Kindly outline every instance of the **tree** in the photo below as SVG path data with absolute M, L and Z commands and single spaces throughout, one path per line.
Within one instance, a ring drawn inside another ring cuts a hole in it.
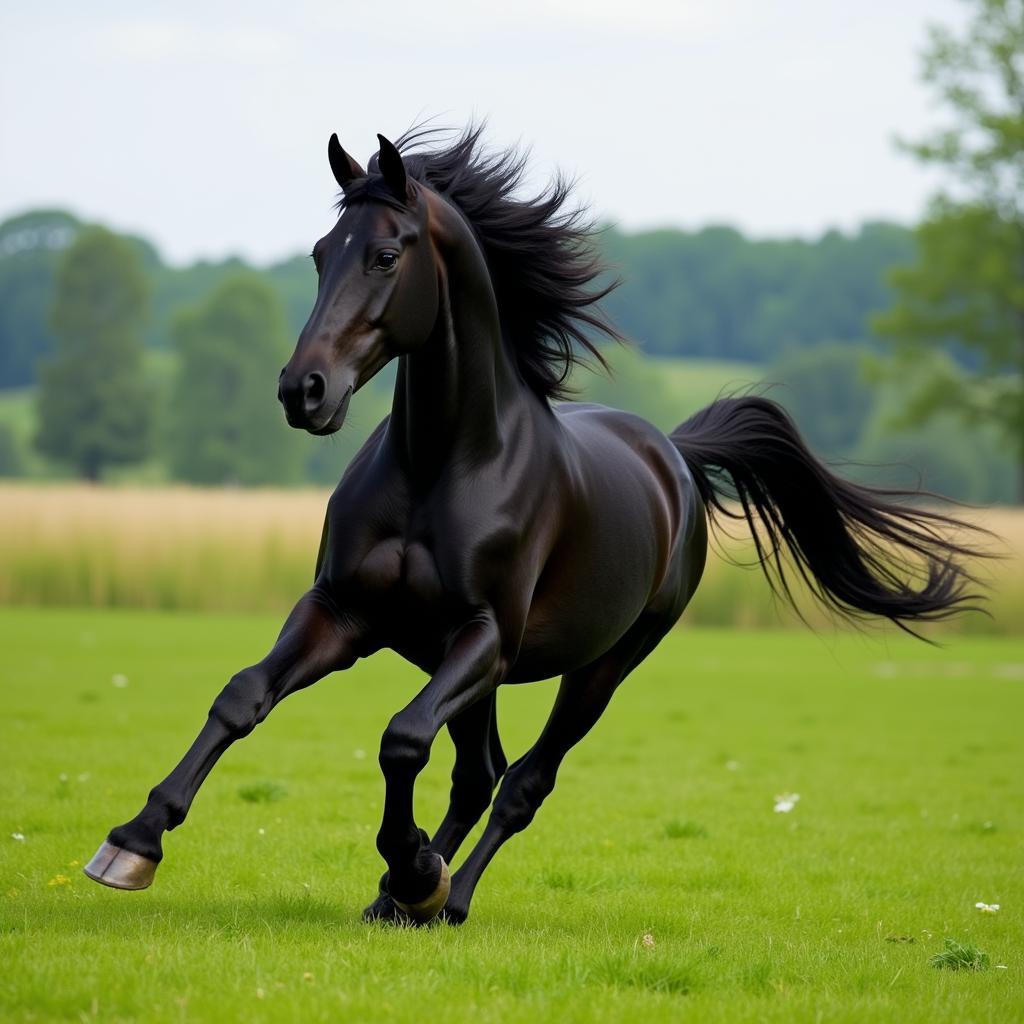
M 796 351 L 776 362 L 767 375 L 767 380 L 784 386 L 775 397 L 785 405 L 816 454 L 834 459 L 851 457 L 857 448 L 875 404 L 875 394 L 864 376 L 865 349 L 862 344 L 832 342 L 813 349 Z
M 78 474 L 94 482 L 108 466 L 138 462 L 149 454 L 152 436 L 152 397 L 144 375 L 143 350 L 138 333 L 147 311 L 147 287 L 136 246 L 104 229 L 95 227 L 82 230 L 59 263 L 51 321 L 56 347 L 53 359 L 43 366 L 37 402 L 36 446 L 43 454 L 71 466 Z
M 80 226 L 72 215 L 58 210 L 38 210 L 15 217 L 0 224 L 0 388 L 20 387 L 34 383 L 39 362 L 53 353 L 53 333 L 48 321 L 58 264 L 62 253 L 71 245 Z
M 575 391 L 574 400 L 611 406 L 641 415 L 664 430 L 670 430 L 685 418 L 687 411 L 679 406 L 678 398 L 663 379 L 659 362 L 646 358 L 633 347 L 605 345 L 604 354 L 611 368 L 608 373 L 598 366 L 578 369 L 573 375 L 571 383 Z
M 604 254 L 623 283 L 603 304 L 624 333 L 648 354 L 689 356 L 768 363 L 787 350 L 813 348 L 831 339 L 847 342 L 861 341 L 868 332 L 868 316 L 892 302 L 892 292 L 885 280 L 885 270 L 914 258 L 914 244 L 910 229 L 872 221 L 851 235 L 829 230 L 814 242 L 797 239 L 753 240 L 730 228 L 710 227 L 694 233 L 668 229 L 626 235 L 610 229 L 600 235 Z
M 907 423 L 924 422 L 946 410 L 971 423 L 993 423 L 1014 452 L 1019 468 L 1019 497 L 1024 501 L 1024 0 L 973 0 L 973 17 L 961 36 L 941 27 L 932 28 L 924 62 L 924 80 L 934 88 L 953 115 L 948 127 L 922 142 L 907 147 L 920 159 L 948 169 L 954 189 L 935 198 L 917 233 L 917 264 L 892 271 L 891 281 L 898 295 L 896 306 L 875 320 L 875 330 L 896 342 L 896 373 L 913 373 L 918 383 L 903 418 Z M 955 354 L 961 370 L 942 355 Z
M 11 425 L 0 421 L 0 477 L 17 477 L 22 475 L 25 469 L 24 460 L 18 436 Z
M 288 428 L 275 396 L 278 375 L 289 354 L 280 304 L 271 286 L 256 274 L 240 274 L 223 281 L 203 304 L 178 316 L 171 332 L 180 360 L 171 406 L 171 466 L 176 477 L 197 483 L 218 485 L 232 483 L 251 485 L 294 482 L 302 471 L 301 439 Z

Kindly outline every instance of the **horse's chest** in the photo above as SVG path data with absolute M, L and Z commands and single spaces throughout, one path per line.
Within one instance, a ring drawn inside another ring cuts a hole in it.
M 369 596 L 401 597 L 419 603 L 434 604 L 441 598 L 443 590 L 440 576 L 433 553 L 423 542 L 394 537 L 376 544 L 363 559 L 355 574 L 357 587 Z

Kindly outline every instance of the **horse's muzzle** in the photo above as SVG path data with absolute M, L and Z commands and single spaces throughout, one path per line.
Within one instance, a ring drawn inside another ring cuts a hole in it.
M 288 425 L 298 429 L 303 429 L 318 435 L 334 433 L 344 421 L 353 389 L 351 385 L 346 386 L 339 399 L 336 388 L 330 388 L 326 375 L 318 371 L 310 372 L 301 377 L 294 377 L 283 371 L 279 379 L 278 397 L 284 408 Z
M 351 384 L 346 389 L 340 401 L 334 411 L 321 426 L 310 425 L 305 428 L 311 433 L 320 436 L 332 434 L 341 428 L 345 420 L 353 391 Z

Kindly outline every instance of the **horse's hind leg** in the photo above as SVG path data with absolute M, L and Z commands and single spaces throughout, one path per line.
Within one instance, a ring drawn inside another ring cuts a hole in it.
M 449 809 L 431 841 L 431 847 L 448 862 L 452 860 L 467 836 L 491 804 L 495 788 L 508 766 L 498 735 L 495 691 L 449 723 L 448 728 L 457 752 L 453 768 Z
M 554 707 L 542 733 L 535 745 L 508 769 L 499 791 L 485 831 L 465 862 L 452 877 L 451 888 L 444 915 L 448 923 L 459 924 L 466 919 L 473 894 L 481 876 L 498 849 L 512 836 L 528 826 L 543 801 L 554 787 L 557 771 L 567 752 L 589 732 L 606 708 L 617 686 L 654 648 L 676 619 L 648 613 L 610 651 L 587 667 L 564 675 Z
M 151 883 L 162 856 L 161 834 L 182 823 L 202 782 L 229 745 L 251 732 L 280 700 L 337 669 L 348 667 L 355 660 L 353 632 L 311 592 L 298 603 L 286 622 L 275 646 L 261 662 L 236 674 L 214 702 L 205 725 L 182 760 L 167 777 L 150 792 L 146 805 L 136 817 L 112 831 L 84 870 L 90 878 L 117 889 L 142 889 Z
M 449 864 L 466 837 L 490 805 L 495 787 L 508 766 L 498 737 L 496 712 L 496 693 L 491 693 L 451 720 L 447 725 L 455 750 L 449 808 L 441 824 L 430 841 L 431 848 Z M 364 921 L 407 921 L 407 916 L 397 908 L 387 891 L 387 872 L 381 879 L 379 897 L 362 912 Z

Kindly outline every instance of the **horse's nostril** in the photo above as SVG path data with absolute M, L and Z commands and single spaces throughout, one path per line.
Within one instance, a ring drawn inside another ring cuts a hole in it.
M 304 379 L 304 405 L 307 413 L 315 412 L 323 402 L 326 392 L 326 377 L 321 373 L 315 371 L 308 374 Z

